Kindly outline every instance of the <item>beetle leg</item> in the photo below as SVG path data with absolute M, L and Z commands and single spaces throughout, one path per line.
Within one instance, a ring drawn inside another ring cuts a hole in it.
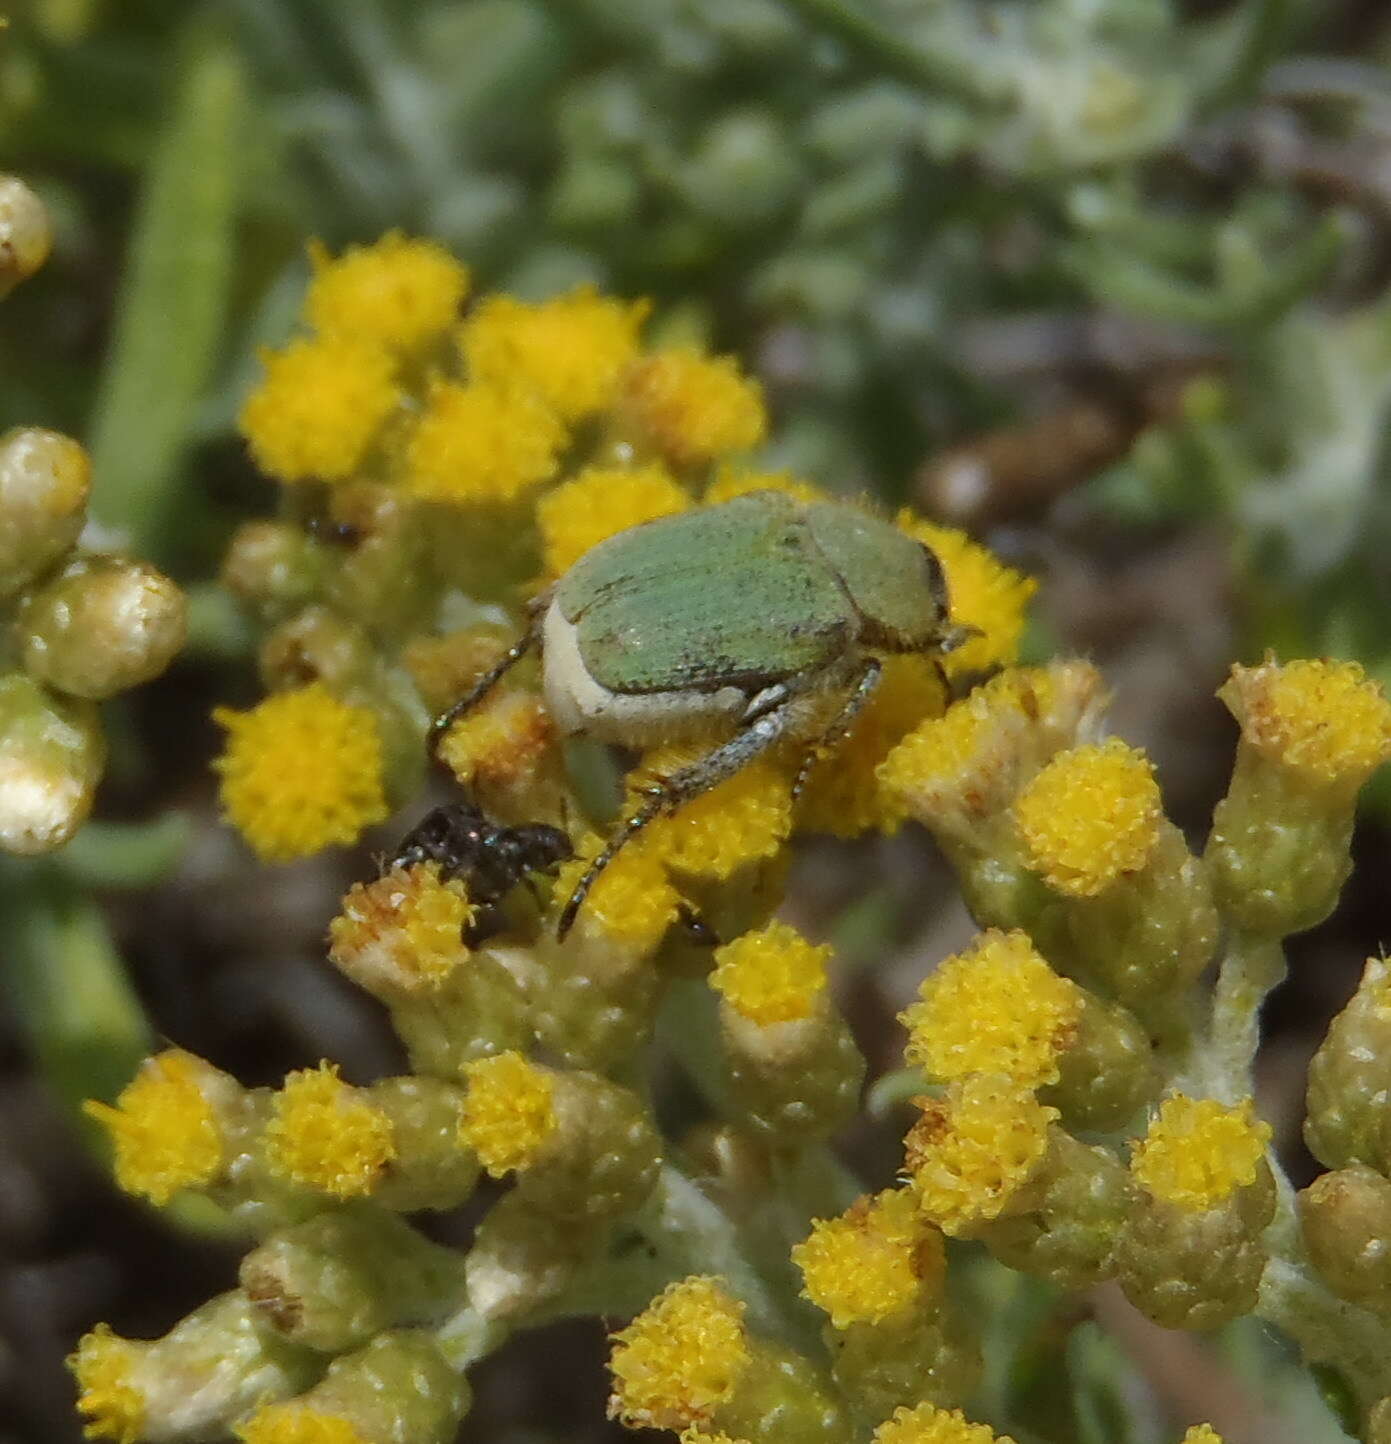
M 833 722 L 813 744 L 807 748 L 800 763 L 792 786 L 791 797 L 794 805 L 802 793 L 812 770 L 824 749 L 834 745 L 846 737 L 858 716 L 876 689 L 882 674 L 882 665 L 878 658 L 869 655 L 864 661 Z
M 556 937 L 563 940 L 593 885 L 623 847 L 657 817 L 706 792 L 735 773 L 779 740 L 793 719 L 790 704 L 786 703 L 757 718 L 712 752 L 644 790 L 644 801 L 624 820 L 581 877 L 559 917 Z
M 434 719 L 427 735 L 427 751 L 432 759 L 439 760 L 439 748 L 453 723 L 479 703 L 506 674 L 538 643 L 539 631 L 535 626 L 522 635 L 503 655 L 495 665 L 479 678 L 467 693 Z

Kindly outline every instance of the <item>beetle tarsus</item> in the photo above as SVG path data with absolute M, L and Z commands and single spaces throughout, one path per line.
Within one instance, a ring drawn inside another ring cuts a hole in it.
M 497 684 L 538 642 L 538 631 L 533 627 L 522 635 L 502 656 L 496 664 L 480 677 L 469 691 L 433 720 L 427 735 L 427 750 L 432 759 L 439 761 L 439 749 L 450 728 L 456 720 L 476 706 Z
M 834 746 L 848 735 L 855 721 L 877 687 L 882 675 L 882 664 L 877 657 L 869 656 L 864 661 L 833 722 L 812 745 L 807 748 L 801 760 L 791 790 L 791 801 L 795 805 L 804 790 L 810 775 L 824 749 Z

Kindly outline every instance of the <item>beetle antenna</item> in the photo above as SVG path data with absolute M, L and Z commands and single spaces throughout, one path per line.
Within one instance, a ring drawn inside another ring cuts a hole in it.
M 450 728 L 457 719 L 475 707 L 520 660 L 536 645 L 540 633 L 533 627 L 523 634 L 502 656 L 497 663 L 479 678 L 467 693 L 434 719 L 427 735 L 426 743 L 429 756 L 439 762 L 439 749 Z

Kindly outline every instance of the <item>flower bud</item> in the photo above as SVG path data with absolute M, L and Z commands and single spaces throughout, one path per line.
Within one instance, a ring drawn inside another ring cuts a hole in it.
M 48 257 L 52 244 L 52 229 L 47 210 L 37 195 L 18 176 L 0 176 L 0 299 L 8 294 L 15 285 L 35 274 Z
M 652 1191 L 661 1158 L 660 1141 L 639 1099 L 627 1089 L 593 1074 L 545 1069 L 513 1052 L 465 1064 L 468 1091 L 458 1135 L 494 1178 L 515 1170 L 519 1175 L 518 1191 L 538 1208 L 560 1217 L 595 1220 L 628 1212 L 640 1206 Z
M 1264 1152 L 1270 1127 L 1254 1118 L 1249 1100 L 1235 1108 L 1175 1095 L 1165 1101 L 1134 1153 L 1130 1169 L 1141 1191 L 1128 1217 L 1118 1248 L 1119 1280 L 1128 1299 L 1147 1316 L 1166 1327 L 1206 1331 L 1252 1311 L 1267 1259 L 1260 1239 L 1275 1210 L 1274 1182 Z
M 357 1205 L 324 1213 L 270 1236 L 241 1261 L 240 1284 L 265 1326 L 289 1342 L 322 1352 L 339 1353 L 362 1346 L 385 1328 L 436 1322 L 456 1306 L 464 1291 L 463 1258 L 456 1252 L 430 1242 L 395 1215 Z
M 383 1332 L 358 1352 L 334 1359 L 320 1383 L 285 1402 L 265 1404 L 236 1426 L 235 1436 L 243 1444 L 292 1444 L 311 1439 L 327 1444 L 395 1444 L 408 1439 L 413 1444 L 451 1444 L 472 1397 L 467 1382 L 451 1368 L 428 1333 L 410 1330 Z
M 56 696 L 25 673 L 0 674 L 0 849 L 29 856 L 62 847 L 88 816 L 107 753 L 96 709 L 92 703 Z
M 113 556 L 87 555 L 74 558 L 55 576 L 25 598 L 15 627 L 24 664 L 29 673 L 59 690 L 80 697 L 99 701 L 141 684 L 160 674 L 183 644 L 187 622 L 187 602 L 181 590 L 163 574 L 144 563 Z
M 1333 1020 L 1309 1066 L 1305 1134 L 1310 1151 L 1329 1168 L 1340 1169 L 1358 1162 L 1384 1173 L 1391 1169 L 1391 1110 L 1385 1105 L 1391 1084 L 1391 965 L 1385 958 L 1368 958 L 1360 984 L 1349 1003 Z
M 428 543 L 420 508 L 385 485 L 349 483 L 335 489 L 330 499 L 330 521 L 348 528 L 347 540 L 331 549 L 325 571 L 324 599 L 344 615 L 369 626 L 376 637 L 399 635 L 428 621 L 427 613 L 437 600 L 437 587 L 427 563 Z
M 590 1222 L 568 1219 L 558 1227 L 555 1213 L 539 1205 L 517 1188 L 493 1205 L 482 1220 L 465 1260 L 469 1305 L 489 1322 L 514 1320 L 538 1310 L 561 1295 L 605 1234 L 602 1220 Z
M 847 1121 L 856 1106 L 866 1065 L 840 1015 L 827 998 L 826 966 L 831 949 L 813 946 L 786 925 L 775 922 L 718 949 L 711 983 L 723 997 L 720 1016 L 732 1095 L 752 1127 L 774 1141 L 824 1137 Z
M 1299 1194 L 1299 1209 L 1304 1241 L 1311 1260 L 1325 1281 L 1342 1297 L 1383 1313 L 1391 1313 L 1391 1181 L 1366 1166 L 1357 1165 L 1325 1173 Z
M 321 584 L 325 549 L 300 526 L 288 522 L 260 519 L 242 524 L 233 535 L 222 564 L 221 581 L 228 591 L 260 621 L 274 623 L 311 602 Z
M 80 444 L 59 433 L 38 428 L 20 428 L 0 435 L 0 597 L 7 597 L 41 576 L 75 544 L 84 525 L 90 492 L 90 460 Z
M 1260 936 L 1279 937 L 1314 926 L 1331 912 L 1351 866 L 1349 848 L 1356 794 L 1370 775 L 1391 753 L 1391 705 L 1356 664 L 1298 660 L 1281 666 L 1270 657 L 1257 668 L 1236 667 L 1219 693 L 1242 728 L 1230 790 L 1216 808 L 1206 858 L 1220 906 L 1241 927 Z
M 225 1434 L 234 1420 L 263 1401 L 291 1396 L 313 1376 L 313 1356 L 285 1345 L 263 1330 L 256 1310 L 238 1290 L 216 1297 L 182 1320 L 164 1337 L 151 1341 L 125 1340 L 102 1324 L 83 1337 L 68 1362 L 78 1384 L 78 1409 L 87 1418 L 87 1437 L 120 1441 L 146 1439 L 182 1444 Z

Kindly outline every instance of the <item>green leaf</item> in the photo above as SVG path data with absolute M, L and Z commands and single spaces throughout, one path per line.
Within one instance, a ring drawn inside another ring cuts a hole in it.
M 126 532 L 134 549 L 160 560 L 171 551 L 180 468 L 196 406 L 210 376 L 217 355 L 229 287 L 245 110 L 244 82 L 238 58 L 222 38 L 204 33 L 188 53 L 161 138 L 144 177 L 114 330 L 91 431 L 95 481 L 94 510 L 102 521 Z

